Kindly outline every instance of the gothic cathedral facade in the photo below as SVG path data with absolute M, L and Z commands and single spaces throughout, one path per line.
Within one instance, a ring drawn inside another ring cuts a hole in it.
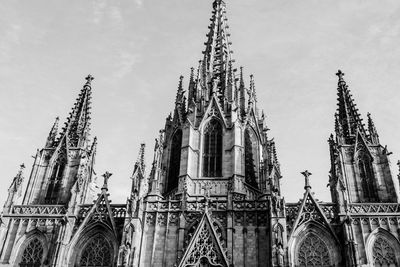
M 89 75 L 62 129 L 58 130 L 58 117 L 52 127 L 43 148 L 38 150 L 24 191 L 23 165 L 11 183 L 3 210 L 0 229 L 0 265 L 25 267 L 44 266 L 96 267 L 174 267 L 308 266 L 400 266 L 400 207 L 397 190 L 390 170 L 387 148 L 381 145 L 377 131 L 369 113 L 367 125 L 363 124 L 342 72 L 338 70 L 338 108 L 335 114 L 335 133 L 329 137 L 331 168 L 329 172 L 330 202 L 319 202 L 312 192 L 309 180 L 310 172 L 304 170 L 305 185 L 302 200 L 297 203 L 286 203 L 280 186 L 281 174 L 274 141 L 268 134 L 264 113 L 258 106 L 254 79 L 252 75 L 246 84 L 243 69 L 236 70 L 232 55 L 226 15 L 226 5 L 223 0 L 215 0 L 203 58 L 195 71 L 192 67 L 187 90 L 183 87 L 183 76 L 179 80 L 173 113 L 167 117 L 164 129 L 160 131 L 154 147 L 154 160 L 148 173 L 145 169 L 144 156 L 145 145 L 141 145 L 131 178 L 131 191 L 126 203 L 111 205 L 107 179 L 112 175 L 106 171 L 101 187 L 96 187 L 93 168 L 95 160 L 97 140 L 89 140 L 92 79 Z

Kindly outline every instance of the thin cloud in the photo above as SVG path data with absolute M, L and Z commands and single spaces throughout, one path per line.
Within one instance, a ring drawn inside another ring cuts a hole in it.
M 135 64 L 137 63 L 139 55 L 131 53 L 126 51 L 122 51 L 120 54 L 120 61 L 119 66 L 113 75 L 116 78 L 121 78 L 128 74 L 132 71 Z

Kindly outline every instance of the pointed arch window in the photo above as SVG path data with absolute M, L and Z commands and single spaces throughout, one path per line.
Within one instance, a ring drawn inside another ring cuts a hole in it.
M 79 263 L 79 267 L 112 267 L 112 257 L 113 259 L 112 247 L 110 243 L 104 236 L 100 234 L 96 234 L 95 236 L 91 238 L 84 248 L 81 255 Z
M 364 198 L 364 200 L 368 202 L 377 201 L 378 199 L 376 190 L 375 185 L 374 177 L 372 168 L 372 164 L 371 159 L 365 152 L 360 152 L 362 153 L 357 162 L 359 170 L 361 185 L 362 190 Z
M 204 131 L 203 160 L 203 176 L 208 177 L 218 177 L 222 176 L 222 127 L 218 120 L 213 119 L 205 126 Z
M 180 169 L 181 152 L 182 140 L 182 130 L 178 129 L 172 137 L 171 148 L 168 176 L 167 187 L 167 191 L 169 191 L 177 187 L 178 186 Z
M 330 263 L 329 251 L 326 245 L 322 240 L 322 239 L 313 233 L 309 233 L 302 242 L 299 247 L 298 254 L 298 266 L 303 267 L 309 267 L 313 266 L 326 267 L 332 266 Z
M 45 199 L 45 203 L 50 204 L 57 204 L 57 199 L 61 186 L 63 174 L 65 170 L 66 165 L 64 160 L 59 160 L 55 165 L 53 168 L 52 173 L 49 180 L 48 187 Z
M 398 265 L 396 261 L 396 256 L 393 248 L 386 239 L 380 236 L 378 236 L 375 241 L 373 247 L 373 256 L 374 266 L 377 267 L 394 267 L 398 266 Z
M 21 267 L 37 267 L 41 266 L 42 261 L 43 257 L 43 252 L 44 252 L 42 243 L 40 242 L 38 238 L 33 238 L 26 247 L 23 253 L 21 261 L 19 265 Z
M 247 128 L 246 127 L 244 135 L 245 147 L 245 182 L 255 187 L 258 187 L 257 182 L 258 159 L 257 154 L 258 154 L 257 147 L 257 140 L 256 140 L 254 131 Z

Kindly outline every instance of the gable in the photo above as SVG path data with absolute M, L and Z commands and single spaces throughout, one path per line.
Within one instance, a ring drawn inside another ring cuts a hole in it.
M 298 211 L 297 217 L 293 226 L 291 233 L 291 235 L 301 226 L 307 223 L 311 222 L 316 223 L 323 226 L 328 229 L 335 238 L 337 238 L 328 220 L 320 206 L 318 204 L 309 190 L 308 189 L 305 193 L 303 200 L 300 207 Z
M 207 210 L 205 212 L 180 262 L 179 267 L 196 266 L 203 262 L 207 262 L 214 266 L 228 267 L 229 265 L 228 261 L 226 257 L 225 253 L 218 236 L 209 216 Z

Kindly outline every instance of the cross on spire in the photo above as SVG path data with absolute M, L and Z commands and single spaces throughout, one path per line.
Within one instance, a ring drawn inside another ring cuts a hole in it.
M 87 81 L 88 82 L 85 84 L 90 84 L 93 79 L 94 81 L 94 77 L 90 74 L 85 78 Z
M 104 190 L 108 191 L 108 180 L 112 174 L 113 173 L 111 173 L 107 171 L 101 176 L 104 178 L 104 183 L 101 189 Z
M 343 76 L 346 74 L 344 73 L 339 69 L 337 73 L 336 74 L 339 78 L 340 81 L 343 80 Z
M 304 189 L 307 190 L 311 189 L 311 187 L 309 181 L 309 176 L 310 176 L 313 174 L 307 170 L 306 170 L 303 172 L 300 173 L 305 177 L 305 184 Z

